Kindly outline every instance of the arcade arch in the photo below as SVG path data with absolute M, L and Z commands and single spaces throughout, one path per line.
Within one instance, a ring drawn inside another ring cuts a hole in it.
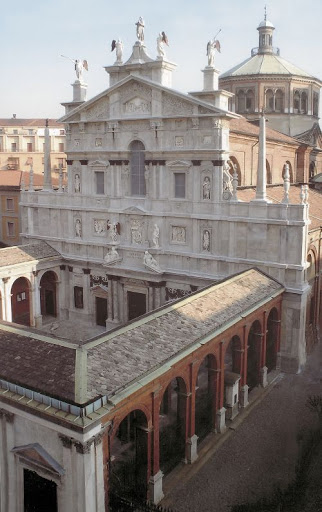
M 44 316 L 50 316 L 57 317 L 57 275 L 52 271 L 47 271 L 42 275 L 40 282 L 40 291 L 41 313 Z
M 266 345 L 266 365 L 268 373 L 276 368 L 277 362 L 278 344 L 279 322 L 279 317 L 277 309 L 273 308 L 270 312 L 268 316 L 267 322 Z
M 215 355 L 209 354 L 203 360 L 199 368 L 196 385 L 195 410 L 195 432 L 198 437 L 198 440 L 202 440 L 211 430 L 215 428 L 217 405 L 217 392 L 218 386 L 217 379 L 218 371 L 218 366 Z
M 20 277 L 13 282 L 11 289 L 11 300 L 12 318 L 12 322 L 20 324 L 29 326 L 31 325 L 31 321 L 30 317 L 31 313 L 30 299 L 31 293 L 31 283 L 26 277 Z
M 260 383 L 260 365 L 262 342 L 262 338 L 261 325 L 259 321 L 255 320 L 252 325 L 249 332 L 247 346 L 248 344 L 247 361 L 247 384 L 249 387 L 250 391 Z

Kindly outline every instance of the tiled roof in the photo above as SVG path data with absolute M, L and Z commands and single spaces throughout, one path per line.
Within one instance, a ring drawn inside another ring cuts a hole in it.
M 41 128 L 46 126 L 46 118 L 32 118 L 28 119 L 12 118 L 2 118 L 0 121 L 0 127 L 12 126 L 29 127 L 37 127 Z M 48 126 L 54 128 L 63 129 L 64 125 L 58 122 L 54 119 L 48 119 Z
M 21 184 L 22 176 L 23 174 L 25 186 L 29 186 L 29 172 L 25 171 L 5 170 L 0 170 L 0 187 L 4 188 L 7 187 L 14 187 L 20 190 Z M 42 174 L 34 173 L 33 178 L 34 187 L 41 188 L 43 185 L 44 178 Z M 52 181 L 53 185 L 57 185 L 58 179 L 53 177 Z
M 224 326 L 235 319 L 239 320 L 241 315 L 264 300 L 268 300 L 273 294 L 283 291 L 283 286 L 254 268 L 229 279 L 224 282 L 213 285 L 182 300 L 173 305 L 167 306 L 120 330 L 100 338 L 96 346 L 88 347 L 88 400 L 98 395 L 113 395 L 119 390 L 138 380 L 167 362 L 173 357 L 185 350 L 202 338 Z
M 40 241 L 36 243 L 23 245 L 4 248 L 0 250 L 0 267 L 6 267 L 4 266 L 19 264 L 47 258 L 55 257 L 59 257 L 61 255 L 48 244 L 44 241 Z
M 312 75 L 292 64 L 278 55 L 272 54 L 258 54 L 251 57 L 240 63 L 234 67 L 220 75 L 219 79 L 223 79 L 231 76 L 236 77 L 236 76 L 255 75 L 285 75 L 288 77 L 295 76 L 299 76 L 307 78 L 314 78 Z
M 259 134 L 259 126 L 248 121 L 243 117 L 238 118 L 230 120 L 230 133 L 241 133 L 247 135 L 254 136 L 258 138 Z M 276 130 L 272 129 L 267 126 L 266 129 L 266 137 L 268 141 L 272 140 L 280 142 L 284 142 L 299 146 L 299 141 L 292 137 L 286 135 Z
M 76 352 L 74 349 L 49 343 L 36 339 L 29 335 L 25 336 L 3 330 L 0 323 L 0 347 L 1 355 L 0 378 L 27 388 L 38 391 L 44 394 L 73 401 L 75 400 L 75 356 Z
M 309 205 L 309 215 L 311 222 L 308 230 L 311 230 L 322 226 L 322 192 L 313 189 L 309 189 L 308 199 Z M 281 203 L 284 196 L 284 190 L 283 185 L 267 187 L 267 199 L 275 203 Z M 255 188 L 238 189 L 237 193 L 238 199 L 248 202 L 255 198 L 256 190 Z M 290 204 L 300 204 L 300 185 L 290 185 L 289 200 Z

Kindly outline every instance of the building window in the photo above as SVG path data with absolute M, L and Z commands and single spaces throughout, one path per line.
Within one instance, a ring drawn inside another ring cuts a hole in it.
M 313 95 L 313 114 L 314 116 L 318 116 L 319 110 L 319 93 L 314 92 Z
M 65 158 L 58 158 L 57 161 L 59 169 L 60 167 L 65 168 L 66 166 L 66 162 Z
M 131 177 L 131 195 L 142 196 L 146 196 L 145 171 L 145 148 L 142 142 L 135 140 L 130 144 L 130 148 L 131 156 L 130 154 Z
M 284 98 L 283 91 L 280 89 L 278 89 L 275 94 L 275 111 L 278 112 L 283 112 L 284 108 Z
M 64 152 L 64 143 L 59 143 L 59 152 Z
M 18 130 L 16 129 L 14 129 L 13 132 L 13 134 L 17 135 L 18 134 Z
M 65 130 L 63 129 L 60 130 L 60 135 L 65 135 Z
M 15 227 L 13 222 L 7 222 L 7 233 L 8 237 L 14 237 L 15 235 Z
M 96 194 L 104 194 L 104 172 L 102 171 L 98 171 L 96 172 L 95 173 L 96 192 Z
M 274 111 L 274 95 L 272 90 L 270 89 L 269 88 L 266 92 L 266 110 L 270 112 Z
M 181 199 L 186 197 L 186 177 L 185 173 L 174 173 L 174 194 L 175 198 L 181 198 Z
M 246 110 L 249 111 L 254 111 L 254 93 L 252 90 L 248 90 L 246 94 Z
M 27 143 L 27 152 L 32 152 L 33 150 L 33 144 L 31 143 Z
M 7 166 L 8 170 L 19 170 L 20 162 L 19 163 L 19 158 L 9 157 L 8 160 L 8 164 Z
M 308 110 L 308 97 L 306 91 L 303 91 L 301 95 L 301 113 L 307 114 Z
M 74 289 L 74 302 L 75 308 L 79 309 L 83 309 L 83 287 L 75 286 Z
M 15 143 L 11 143 L 11 152 L 16 152 L 17 150 L 17 144 Z
M 29 129 L 28 132 L 29 135 L 33 135 L 33 130 L 31 129 Z
M 245 97 L 246 99 L 245 93 L 243 90 L 239 90 L 237 93 L 237 112 L 242 113 L 245 111 Z
M 13 211 L 14 209 L 14 199 L 12 198 L 6 198 L 6 210 L 9 211 Z
M 300 109 L 300 95 L 299 91 L 294 91 L 294 95 L 293 106 L 294 113 L 298 113 Z

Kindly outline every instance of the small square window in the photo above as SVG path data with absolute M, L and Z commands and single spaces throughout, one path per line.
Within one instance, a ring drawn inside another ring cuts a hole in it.
M 17 150 L 17 144 L 15 143 L 11 143 L 11 152 L 16 152 Z
M 60 135 L 65 135 L 65 130 L 63 129 L 60 130 Z
M 174 192 L 175 198 L 184 198 L 186 197 L 186 193 L 185 178 L 186 178 L 185 173 L 175 173 L 174 176 L 175 186 L 175 190 Z
M 13 211 L 14 209 L 14 199 L 12 198 L 6 198 L 6 210 L 9 211 Z
M 59 143 L 59 152 L 64 152 L 64 143 Z
M 27 152 L 32 152 L 33 150 L 33 144 L 31 143 L 27 143 Z

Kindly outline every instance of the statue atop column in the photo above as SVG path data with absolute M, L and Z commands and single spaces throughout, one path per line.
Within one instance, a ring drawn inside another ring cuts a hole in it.
M 83 82 L 83 74 L 84 68 L 87 72 L 88 70 L 88 64 L 87 60 L 77 59 L 73 59 L 69 57 L 62 55 L 61 56 L 70 60 L 74 63 L 74 66 L 76 74 L 77 79 L 79 82 Z
M 207 52 L 206 54 L 208 58 L 208 66 L 210 67 L 214 67 L 214 62 L 216 49 L 219 53 L 221 52 L 221 48 L 219 40 L 217 40 L 215 35 L 213 39 L 208 41 L 207 46 Z M 218 35 L 220 31 L 216 34 Z
M 135 24 L 137 28 L 136 31 L 137 38 L 142 44 L 144 41 L 144 32 L 145 24 L 143 19 L 140 15 L 138 22 Z

